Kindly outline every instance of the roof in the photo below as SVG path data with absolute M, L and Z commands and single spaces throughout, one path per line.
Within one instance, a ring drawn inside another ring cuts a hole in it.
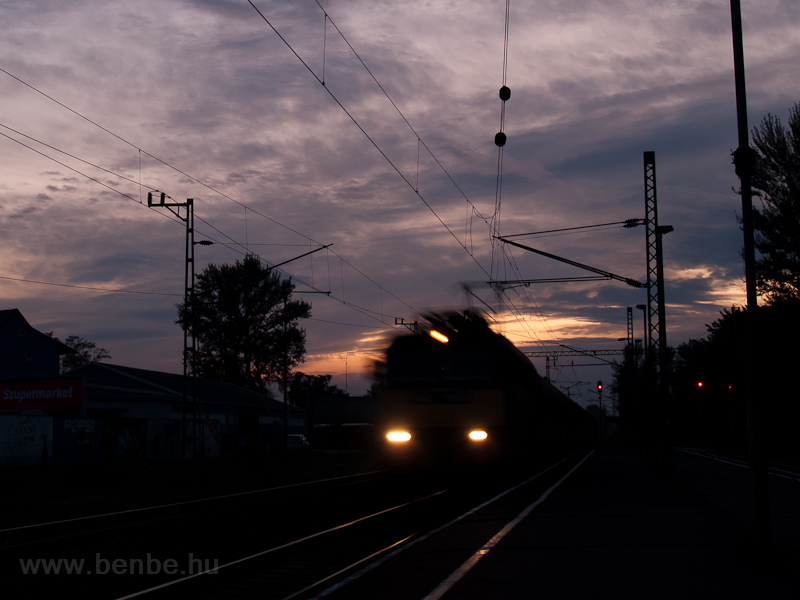
M 17 308 L 0 310 L 0 330 L 16 321 L 21 321 L 22 325 L 34 335 L 38 336 L 55 344 L 59 355 L 64 354 L 75 354 L 75 350 L 66 345 L 55 337 L 46 334 L 36 329 L 30 325 L 22 314 Z
M 154 399 L 173 398 L 177 400 L 183 399 L 184 375 L 135 368 L 96 362 L 90 362 L 70 371 L 69 375 L 83 376 L 88 388 L 125 390 L 136 396 L 150 396 Z M 266 409 L 283 409 L 283 403 L 267 396 L 224 381 L 219 381 L 198 377 L 196 388 L 197 398 L 200 402 Z M 299 407 L 290 406 L 291 411 L 303 411 Z M 192 378 L 187 378 L 187 383 L 191 386 Z

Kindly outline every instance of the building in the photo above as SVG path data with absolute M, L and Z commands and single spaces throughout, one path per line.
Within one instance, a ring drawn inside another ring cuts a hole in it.
M 33 328 L 26 320 L 18 309 L 0 310 L 0 379 L 49 377 L 59 375 L 60 355 L 75 352 L 56 339 Z
M 0 340 L 3 363 L 0 379 L 0 465 L 65 464 L 106 461 L 161 460 L 261 453 L 281 446 L 284 432 L 284 403 L 266 396 L 222 381 L 186 378 L 181 375 L 94 362 L 83 365 L 62 376 L 58 376 L 58 358 L 66 347 L 56 340 L 32 328 L 17 310 L 0 311 Z M 289 406 L 286 411 L 287 433 L 305 433 L 305 410 Z

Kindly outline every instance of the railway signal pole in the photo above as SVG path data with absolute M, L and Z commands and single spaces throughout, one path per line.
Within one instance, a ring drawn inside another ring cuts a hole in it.
M 193 300 L 195 279 L 194 268 L 194 212 L 193 199 L 189 198 L 184 203 L 174 202 L 166 202 L 168 197 L 165 193 L 160 192 L 159 202 L 153 203 L 153 193 L 149 191 L 147 200 L 149 208 L 158 207 L 166 208 L 186 224 L 184 305 L 194 312 Z M 196 370 L 194 362 L 196 357 L 197 344 L 193 327 L 184 326 L 183 373 L 183 404 L 182 427 L 182 459 L 186 459 L 186 429 L 187 407 L 189 396 L 189 374 L 191 379 L 193 457 L 197 457 L 197 399 Z

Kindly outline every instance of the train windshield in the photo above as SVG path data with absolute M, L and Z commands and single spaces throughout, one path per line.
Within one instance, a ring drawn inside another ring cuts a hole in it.
M 464 350 L 455 352 L 406 352 L 394 354 L 388 364 L 388 375 L 390 385 L 457 386 L 484 385 L 491 381 L 491 363 L 489 355 L 485 352 Z

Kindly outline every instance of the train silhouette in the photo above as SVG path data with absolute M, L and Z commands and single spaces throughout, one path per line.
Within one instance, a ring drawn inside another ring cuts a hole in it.
M 596 422 L 592 416 L 539 375 L 531 361 L 505 337 L 491 330 L 487 321 L 479 312 L 449 312 L 425 314 L 425 323 L 417 331 L 396 337 L 386 351 L 382 388 L 378 396 L 377 430 L 379 449 L 384 463 L 392 467 L 412 467 L 454 464 L 483 464 L 511 458 L 524 459 L 542 451 L 591 444 L 596 436 Z

